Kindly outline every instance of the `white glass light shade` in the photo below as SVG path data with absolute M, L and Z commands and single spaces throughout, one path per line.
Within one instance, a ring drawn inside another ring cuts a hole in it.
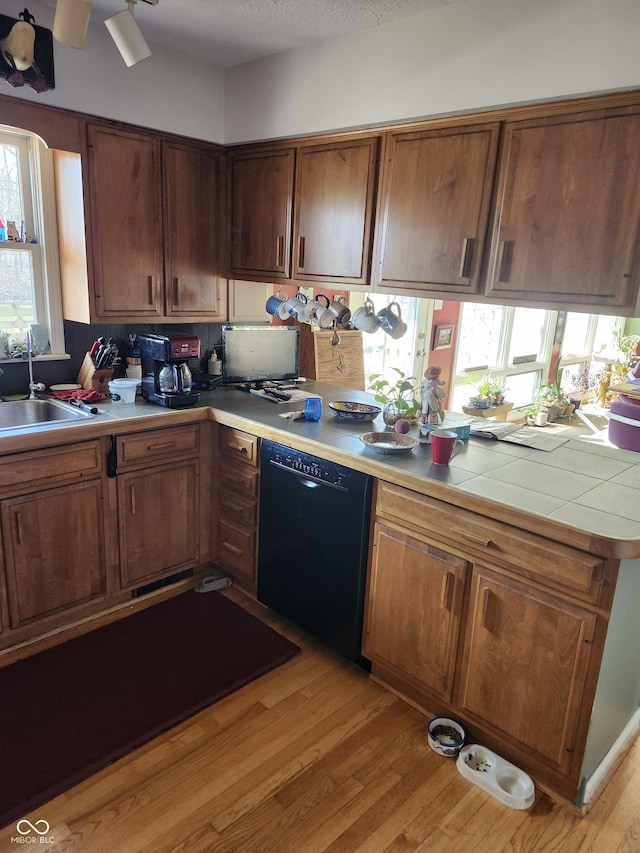
M 151 55 L 151 51 L 130 9 L 126 9 L 107 19 L 105 23 L 126 65 L 130 67 Z
M 53 29 L 53 35 L 56 40 L 65 45 L 76 48 L 84 47 L 91 10 L 91 0 L 57 0 Z

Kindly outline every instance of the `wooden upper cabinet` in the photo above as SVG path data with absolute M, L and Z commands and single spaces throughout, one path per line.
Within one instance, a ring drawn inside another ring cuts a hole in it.
M 231 209 L 231 277 L 281 279 L 290 277 L 291 233 L 295 152 L 293 148 L 273 150 L 259 148 L 230 154 L 229 186 Z
M 301 147 L 298 152 L 294 214 L 293 247 L 293 278 L 303 280 L 326 280 L 347 284 L 364 284 L 369 283 L 374 195 L 377 183 L 379 152 L 379 136 L 329 144 Z
M 164 139 L 157 136 L 89 124 L 88 129 L 91 226 L 91 243 L 94 261 L 94 284 L 92 320 L 135 322 L 141 320 L 158 321 L 170 319 L 215 321 L 226 315 L 226 282 L 220 275 L 220 152 Z
M 638 291 L 640 259 L 640 106 L 635 106 L 505 123 L 492 245 L 487 278 L 487 294 L 502 303 L 534 299 L 551 307 L 583 306 L 585 310 L 631 313 Z
M 497 151 L 499 123 L 489 123 L 480 125 L 388 134 L 385 141 L 383 190 L 379 207 L 380 217 L 375 255 L 377 269 L 373 279 L 378 286 L 389 290 L 405 289 L 470 294 L 479 293 L 482 256 L 487 227 Z
M 226 308 L 226 281 L 219 276 L 220 258 L 220 237 L 221 231 L 219 209 L 220 154 L 189 146 L 165 142 L 162 149 L 165 209 L 165 241 L 166 263 L 165 315 L 177 319 L 185 317 L 212 320 L 224 313 Z
M 163 315 L 162 215 L 159 141 L 154 136 L 88 125 L 91 222 L 91 240 L 94 259 L 94 279 L 95 319 L 157 319 Z

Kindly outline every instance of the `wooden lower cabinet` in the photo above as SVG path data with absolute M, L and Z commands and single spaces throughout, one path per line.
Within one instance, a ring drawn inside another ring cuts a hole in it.
M 372 662 L 372 676 L 431 715 L 450 714 L 467 726 L 472 742 L 480 742 L 522 768 L 549 791 L 571 800 L 576 797 L 606 628 L 607 603 L 598 583 L 585 581 L 585 577 L 601 578 L 601 564 L 591 555 L 564 546 L 563 563 L 559 565 L 552 541 L 545 561 L 545 539 L 524 533 L 517 563 L 503 559 L 517 528 L 486 520 L 484 536 L 470 532 L 466 541 L 459 529 L 481 530 L 482 516 L 467 512 L 463 522 L 456 507 L 380 481 L 377 487 L 376 514 L 367 589 L 363 652 Z M 438 534 L 418 511 L 422 504 L 441 515 Z M 557 590 L 563 569 L 567 572 L 566 588 L 575 587 L 573 595 Z M 582 561 L 585 567 L 584 578 L 575 568 Z M 527 554 L 535 571 L 527 575 Z M 555 566 L 545 571 L 545 562 Z M 493 553 L 496 563 L 487 559 Z
M 582 709 L 584 688 L 595 629 L 596 616 L 587 609 L 481 566 L 474 566 L 457 701 L 458 706 L 475 722 L 491 727 L 496 736 L 510 738 L 512 742 L 530 751 L 536 760 L 563 774 L 571 772 L 578 720 Z
M 460 625 L 467 562 L 438 548 L 380 524 L 375 524 L 373 550 L 369 581 L 367 617 L 363 639 L 363 654 L 372 661 L 382 662 L 444 700 L 451 698 Z
M 106 594 L 106 573 L 104 539 L 102 484 L 100 480 L 90 480 L 4 500 L 1 504 L 2 530 L 10 628 L 15 628 L 101 599 Z
M 197 561 L 197 512 L 198 460 L 189 460 L 169 465 L 118 475 L 118 496 L 121 587 L 126 588 L 139 586 L 194 565 Z
M 217 549 L 217 561 L 222 568 L 229 573 L 240 586 L 251 592 L 255 592 L 257 587 L 257 543 L 259 464 L 258 439 L 250 434 L 227 427 L 221 427 L 219 433 L 218 472 L 217 476 L 218 492 Z

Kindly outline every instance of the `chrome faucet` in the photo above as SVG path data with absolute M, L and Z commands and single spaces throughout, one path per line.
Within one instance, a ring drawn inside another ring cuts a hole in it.
M 34 382 L 33 367 L 33 345 L 31 328 L 28 328 L 26 334 L 29 377 L 29 399 L 32 400 L 37 399 L 36 391 L 44 391 L 46 386 L 42 383 L 38 383 Z

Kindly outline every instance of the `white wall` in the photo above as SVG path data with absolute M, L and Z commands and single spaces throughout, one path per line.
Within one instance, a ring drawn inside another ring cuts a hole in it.
M 326 131 L 516 103 L 640 86 L 640 2 L 636 0 L 467 0 L 368 30 L 242 65 L 227 71 L 225 126 L 226 143 Z
M 224 72 L 201 64 L 190 58 L 150 44 L 152 56 L 127 69 L 101 18 L 94 11 L 84 49 L 73 49 L 54 41 L 55 89 L 38 95 L 28 86 L 13 88 L 4 80 L 0 80 L 0 92 L 39 103 L 65 108 L 214 142 L 222 142 L 224 134 Z M 55 10 L 30 1 L 28 7 L 37 24 L 52 29 Z M 0 0 L 0 13 L 16 18 L 21 7 L 6 0 Z

